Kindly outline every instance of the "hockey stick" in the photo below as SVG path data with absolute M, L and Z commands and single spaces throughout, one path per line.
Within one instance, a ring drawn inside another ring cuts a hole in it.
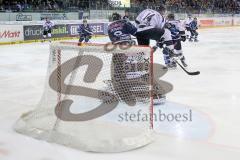
M 177 56 L 172 52 L 174 51 L 171 51 L 171 50 L 167 48 L 168 51 L 170 56 L 173 61 L 174 62 L 181 67 L 183 71 L 189 75 L 194 76 L 201 74 L 200 73 L 200 71 L 190 72 L 185 69 L 185 67 L 184 67 L 179 63 L 177 59 L 173 58 Z
M 92 35 L 94 35 L 92 34 L 94 33 L 89 31 L 85 29 L 83 30 Z
M 201 74 L 200 73 L 200 71 L 190 72 L 185 69 L 177 60 L 173 58 L 173 61 L 180 66 L 183 70 L 183 72 L 184 70 L 186 74 L 187 72 L 187 74 L 193 76 Z

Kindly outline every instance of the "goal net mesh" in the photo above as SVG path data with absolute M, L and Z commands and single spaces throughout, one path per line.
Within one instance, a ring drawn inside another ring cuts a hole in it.
M 15 125 L 15 130 L 20 133 L 39 139 L 75 148 L 86 151 L 101 152 L 120 152 L 130 150 L 141 147 L 148 144 L 153 140 L 152 135 L 152 95 L 151 91 L 152 85 L 152 72 L 153 66 L 151 49 L 149 47 L 129 46 L 103 45 L 90 44 L 79 46 L 73 43 L 51 43 L 48 71 L 44 92 L 40 102 L 34 110 L 22 115 Z

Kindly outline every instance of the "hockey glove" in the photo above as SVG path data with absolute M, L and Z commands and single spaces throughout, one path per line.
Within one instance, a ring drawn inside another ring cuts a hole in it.
M 185 42 L 186 40 L 186 36 L 184 35 L 185 36 L 181 36 L 181 41 Z

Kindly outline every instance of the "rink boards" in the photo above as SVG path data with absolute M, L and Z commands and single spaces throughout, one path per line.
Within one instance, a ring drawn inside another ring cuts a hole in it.
M 12 44 L 27 43 L 37 42 L 41 41 L 42 37 L 42 31 L 43 33 L 42 25 L 43 21 L 20 22 L 0 22 L 0 45 Z M 51 41 L 59 40 L 63 40 L 74 39 L 78 36 L 77 29 L 81 21 L 79 20 L 73 21 L 75 20 L 68 21 L 64 20 L 62 21 L 56 20 L 58 21 L 54 21 L 55 25 L 53 29 Z M 206 28 L 225 27 L 229 27 L 240 26 L 240 17 L 238 16 L 210 17 L 205 16 L 198 17 L 199 28 Z M 91 20 L 89 23 L 92 30 L 95 36 L 94 37 L 107 35 L 108 20 L 104 20 L 101 22 L 98 20 Z

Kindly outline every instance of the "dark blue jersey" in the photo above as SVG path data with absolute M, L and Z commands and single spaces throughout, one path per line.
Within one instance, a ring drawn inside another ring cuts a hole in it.
M 137 30 L 137 28 L 132 24 L 128 21 L 126 20 L 119 20 L 112 22 L 108 27 L 108 34 L 111 41 L 111 42 L 115 43 L 118 42 L 131 40 L 131 35 L 135 35 L 135 34 Z
M 87 25 L 81 24 L 78 29 L 78 33 L 81 35 L 85 35 L 86 36 L 94 34 L 93 33 L 88 23 Z
M 198 26 L 197 21 L 192 21 L 189 25 L 190 29 L 193 30 L 197 30 L 198 28 Z

